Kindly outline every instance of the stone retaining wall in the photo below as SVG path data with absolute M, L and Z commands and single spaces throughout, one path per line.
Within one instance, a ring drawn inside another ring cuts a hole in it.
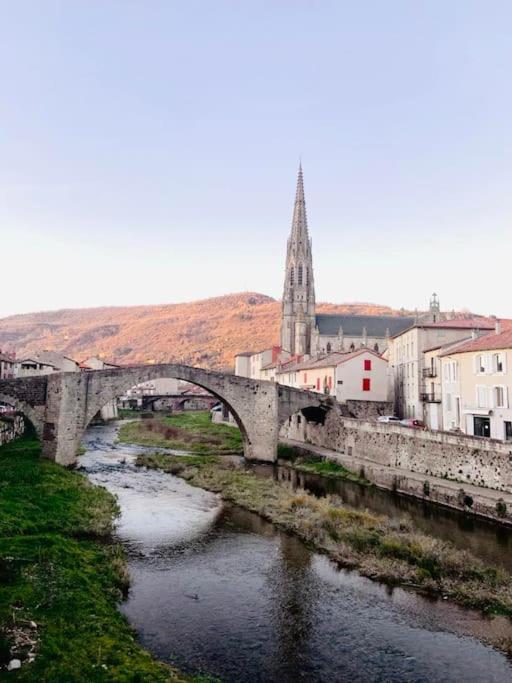
M 22 435 L 25 429 L 24 419 L 21 414 L 14 414 L 10 415 L 0 415 L 0 446 L 5 444 Z
M 330 449 L 349 456 L 364 458 L 384 466 L 399 467 L 419 474 L 434 476 L 457 481 L 463 484 L 472 484 L 510 493 L 512 492 L 512 444 L 491 439 L 427 430 L 417 430 L 397 425 L 354 419 L 343 417 L 338 407 L 334 407 L 326 416 L 324 424 L 309 422 L 298 412 L 282 427 L 281 436 Z

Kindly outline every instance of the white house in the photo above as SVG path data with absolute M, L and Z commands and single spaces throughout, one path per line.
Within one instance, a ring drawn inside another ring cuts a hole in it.
M 278 366 L 276 373 L 276 382 L 333 396 L 340 402 L 345 402 L 350 400 L 383 402 L 389 400 L 388 362 L 377 353 L 369 349 L 362 348 L 356 351 L 347 353 L 335 352 L 320 358 L 300 361 L 291 360 Z

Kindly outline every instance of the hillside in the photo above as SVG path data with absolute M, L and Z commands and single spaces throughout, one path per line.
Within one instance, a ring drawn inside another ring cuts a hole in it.
M 78 360 L 97 354 L 112 361 L 121 363 L 174 361 L 217 369 L 233 368 L 235 353 L 246 350 L 257 350 L 279 342 L 280 302 L 259 293 L 240 293 L 188 303 L 144 306 L 71 309 L 12 316 L 0 320 L 0 349 L 15 351 L 18 357 L 24 357 L 36 351 L 46 349 L 58 350 Z M 338 305 L 325 303 L 317 306 L 318 312 L 349 312 L 355 314 L 377 314 L 400 315 L 388 307 L 370 304 L 348 304 Z

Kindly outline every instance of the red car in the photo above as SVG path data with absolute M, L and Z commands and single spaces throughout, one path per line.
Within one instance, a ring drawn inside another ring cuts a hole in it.
M 421 420 L 413 418 L 405 418 L 407 419 L 403 419 L 400 421 L 400 425 L 416 429 L 424 429 L 428 428 L 426 426 Z

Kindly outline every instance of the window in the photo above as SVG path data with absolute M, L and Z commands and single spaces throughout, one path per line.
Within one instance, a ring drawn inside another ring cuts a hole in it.
M 485 373 L 486 367 L 485 361 L 485 357 L 482 355 L 478 355 L 476 358 L 476 372 L 480 374 Z
M 504 407 L 505 405 L 505 394 L 504 387 L 500 386 L 496 386 L 495 388 L 494 386 L 494 403 L 496 407 Z
M 477 386 L 477 407 L 482 408 L 486 408 L 487 406 L 487 387 L 485 386 Z
M 318 392 L 320 389 L 320 378 L 317 378 L 316 384 L 316 388 Z
M 332 350 L 331 344 L 329 341 L 326 346 L 326 349 L 327 353 L 331 353 L 331 348 Z
M 362 390 L 366 392 L 366 391 L 370 391 L 371 383 L 371 382 L 370 378 L 363 378 L 362 383 Z
M 497 354 L 493 354 L 493 371 L 498 373 L 502 373 L 504 370 L 504 361 L 503 354 L 501 353 L 495 353 Z
M 371 359 L 365 359 L 364 362 L 364 370 L 367 371 L 371 371 L 372 367 L 372 363 Z
M 328 378 L 328 386 L 330 390 L 332 387 L 332 376 L 331 374 Z
M 375 343 L 374 346 L 374 351 L 377 353 L 379 353 L 379 347 L 378 343 Z
M 290 272 L 290 284 L 293 285 L 294 285 L 294 279 L 295 281 L 294 274 L 294 268 L 292 265 Z
M 298 268 L 298 285 L 302 285 L 303 283 L 303 268 L 301 263 Z
M 504 421 L 504 437 L 506 441 L 512 441 L 512 421 Z
M 350 351 L 354 351 L 355 350 L 355 346 L 353 342 L 350 345 Z
M 308 383 L 307 382 L 307 374 L 305 371 L 304 376 L 304 384 Z

